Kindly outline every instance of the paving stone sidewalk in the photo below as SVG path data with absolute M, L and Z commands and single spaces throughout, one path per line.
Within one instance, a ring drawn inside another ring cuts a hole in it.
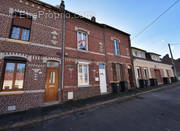
M 121 92 L 121 93 L 117 95 L 113 94 L 109 94 L 101 96 L 98 96 L 91 98 L 80 100 L 74 101 L 70 101 L 63 104 L 59 104 L 51 106 L 35 108 L 34 109 L 30 109 L 26 111 L 17 112 L 1 115 L 0 116 L 0 127 L 3 127 L 7 125 L 11 125 L 15 123 L 27 121 L 30 121 L 36 119 L 53 115 L 69 111 L 76 110 L 76 109 L 99 103 L 105 102 L 109 100 L 117 99 L 118 98 L 122 98 L 125 96 L 129 96 L 144 92 L 153 90 L 154 89 L 158 89 L 162 88 L 163 89 L 167 87 L 172 87 L 180 85 L 180 82 L 175 83 L 170 85 L 164 85 L 157 87 L 151 87 L 140 89 L 133 89 L 126 92 Z

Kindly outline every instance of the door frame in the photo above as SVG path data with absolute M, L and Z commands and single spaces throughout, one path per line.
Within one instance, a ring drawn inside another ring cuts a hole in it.
M 46 77 L 45 86 L 44 99 L 45 102 L 54 102 L 58 101 L 59 97 L 58 91 L 59 87 L 59 67 L 47 67 L 46 70 Z M 56 83 L 55 81 L 57 87 L 56 88 L 57 95 L 57 99 L 53 101 L 47 99 L 47 87 L 48 89 L 47 85 L 48 87 L 47 81 L 49 80 L 48 77 L 48 73 L 47 75 L 48 70 L 56 70 L 57 74 L 55 75 L 55 79 Z
M 108 91 L 107 84 L 106 71 L 106 65 L 102 63 L 98 65 L 99 69 L 99 77 L 100 91 L 101 94 L 106 94 Z M 100 76 L 101 78 L 100 71 L 100 70 L 104 70 L 104 73 L 105 77 L 104 75 L 105 81 L 105 87 L 102 87 L 101 84 L 101 80 Z M 107 88 L 105 90 L 107 91 L 103 92 L 102 93 L 102 88 Z M 104 67 L 104 69 L 100 69 L 100 65 L 103 65 Z

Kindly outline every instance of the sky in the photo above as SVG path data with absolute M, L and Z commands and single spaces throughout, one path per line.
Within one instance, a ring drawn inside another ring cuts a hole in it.
M 135 38 L 136 35 L 141 31 L 164 11 L 177 0 L 65 0 L 66 10 L 74 12 L 89 18 L 92 16 L 96 16 L 96 21 L 100 23 L 104 23 L 114 27 L 131 34 L 131 41 L 132 46 L 143 49 L 149 52 L 154 52 L 159 54 L 163 56 L 169 54 L 168 43 L 172 43 L 172 48 L 173 54 L 175 59 L 180 58 L 180 2 L 176 5 L 164 15 L 154 24 L 142 34 Z M 41 0 L 44 2 L 48 3 L 52 5 L 59 5 L 62 0 Z

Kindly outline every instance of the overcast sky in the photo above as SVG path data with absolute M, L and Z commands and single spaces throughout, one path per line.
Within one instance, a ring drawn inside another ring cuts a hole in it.
M 175 58 L 180 58 L 180 7 L 180 2 L 169 11 L 163 16 L 152 26 L 141 35 L 137 38 L 133 39 L 142 29 L 150 23 L 171 5 L 176 1 L 174 0 L 65 0 L 66 9 L 73 12 L 78 13 L 84 16 L 88 17 L 92 16 L 96 16 L 97 22 L 104 23 L 110 25 L 128 33 L 131 34 L 132 42 L 132 46 L 144 49 L 150 52 L 153 52 L 161 54 L 163 56 L 169 52 L 168 47 L 168 43 L 179 43 L 179 44 L 173 45 L 172 47 Z M 41 0 L 52 5 L 59 5 L 62 0 Z

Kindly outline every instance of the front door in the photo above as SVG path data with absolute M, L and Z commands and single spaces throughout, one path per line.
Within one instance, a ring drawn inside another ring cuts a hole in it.
M 107 89 L 106 76 L 105 65 L 103 64 L 99 64 L 99 71 L 100 85 L 100 90 L 101 94 L 107 93 Z
M 129 80 L 131 88 L 134 86 L 133 80 L 133 76 L 132 69 L 128 69 Z
M 156 70 L 155 68 L 154 72 L 155 70 L 155 76 L 158 81 L 158 83 L 162 83 L 162 80 L 160 70 Z
M 46 102 L 50 102 L 57 101 L 58 99 L 58 68 L 47 68 L 46 79 L 45 94 L 45 100 Z

